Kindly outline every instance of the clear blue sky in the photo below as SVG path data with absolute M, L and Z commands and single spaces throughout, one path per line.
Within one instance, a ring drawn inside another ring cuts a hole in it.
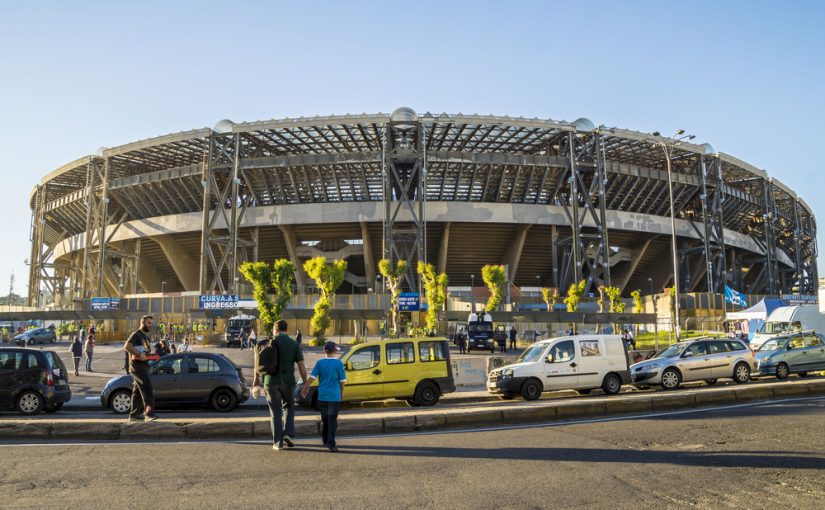
M 598 124 L 666 133 L 683 128 L 714 147 L 764 169 L 800 193 L 822 221 L 825 216 L 822 165 L 825 63 L 825 2 L 482 2 L 243 2 L 0 2 L 0 170 L 6 197 L 1 202 L 0 295 L 12 269 L 17 277 L 16 292 L 26 293 L 30 189 L 44 175 L 62 164 L 99 149 L 176 131 L 213 126 L 221 118 L 244 121 L 302 115 L 389 112 L 402 105 L 433 112 L 494 114 L 571 120 L 584 115 Z

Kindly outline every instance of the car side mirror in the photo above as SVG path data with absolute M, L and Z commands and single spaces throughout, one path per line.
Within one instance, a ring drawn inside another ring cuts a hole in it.
M 546 363 L 552 363 L 554 362 L 553 357 L 554 356 L 550 355 L 546 357 L 545 360 Z
M 794 348 L 793 345 L 789 344 L 787 346 L 787 350 L 792 350 Z

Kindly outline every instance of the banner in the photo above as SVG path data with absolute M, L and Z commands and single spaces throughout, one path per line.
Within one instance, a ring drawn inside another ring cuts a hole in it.
M 95 298 L 91 298 L 91 311 L 101 311 L 120 310 L 120 298 L 97 297 Z
M 412 292 L 402 292 L 399 297 L 398 301 L 399 311 L 419 311 L 420 307 L 420 297 L 418 293 Z
M 790 305 L 810 305 L 817 304 L 818 301 L 817 296 L 810 295 L 792 294 L 782 294 L 781 297 L 784 300 Z
M 732 289 L 726 285 L 725 288 L 725 302 L 730 303 L 736 306 L 748 307 L 747 296 L 743 293 L 741 293 Z
M 239 295 L 201 295 L 199 298 L 199 308 L 208 310 L 231 309 L 238 309 L 239 305 Z

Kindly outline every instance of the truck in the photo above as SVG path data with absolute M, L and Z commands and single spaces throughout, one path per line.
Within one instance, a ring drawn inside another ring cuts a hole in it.
M 228 319 L 224 335 L 224 342 L 227 347 L 229 347 L 235 344 L 241 345 L 241 334 L 245 328 L 249 328 L 249 330 L 254 327 L 255 317 L 250 315 L 240 314 Z
M 762 326 L 756 333 L 750 343 L 750 347 L 756 351 L 765 341 L 776 337 L 806 331 L 821 333 L 825 332 L 825 316 L 819 310 L 817 305 L 798 305 L 794 306 L 786 306 L 777 308 L 771 312 Z
M 493 322 L 490 314 L 482 313 L 481 314 L 471 313 L 469 316 L 467 326 L 467 353 L 474 349 L 479 350 L 488 350 L 494 354 L 496 345 L 494 338 Z

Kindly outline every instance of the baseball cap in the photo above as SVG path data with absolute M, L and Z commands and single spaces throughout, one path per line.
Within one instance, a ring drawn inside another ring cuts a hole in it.
M 331 341 L 327 341 L 324 345 L 324 350 L 327 351 L 331 352 L 335 352 L 337 347 L 335 342 Z

